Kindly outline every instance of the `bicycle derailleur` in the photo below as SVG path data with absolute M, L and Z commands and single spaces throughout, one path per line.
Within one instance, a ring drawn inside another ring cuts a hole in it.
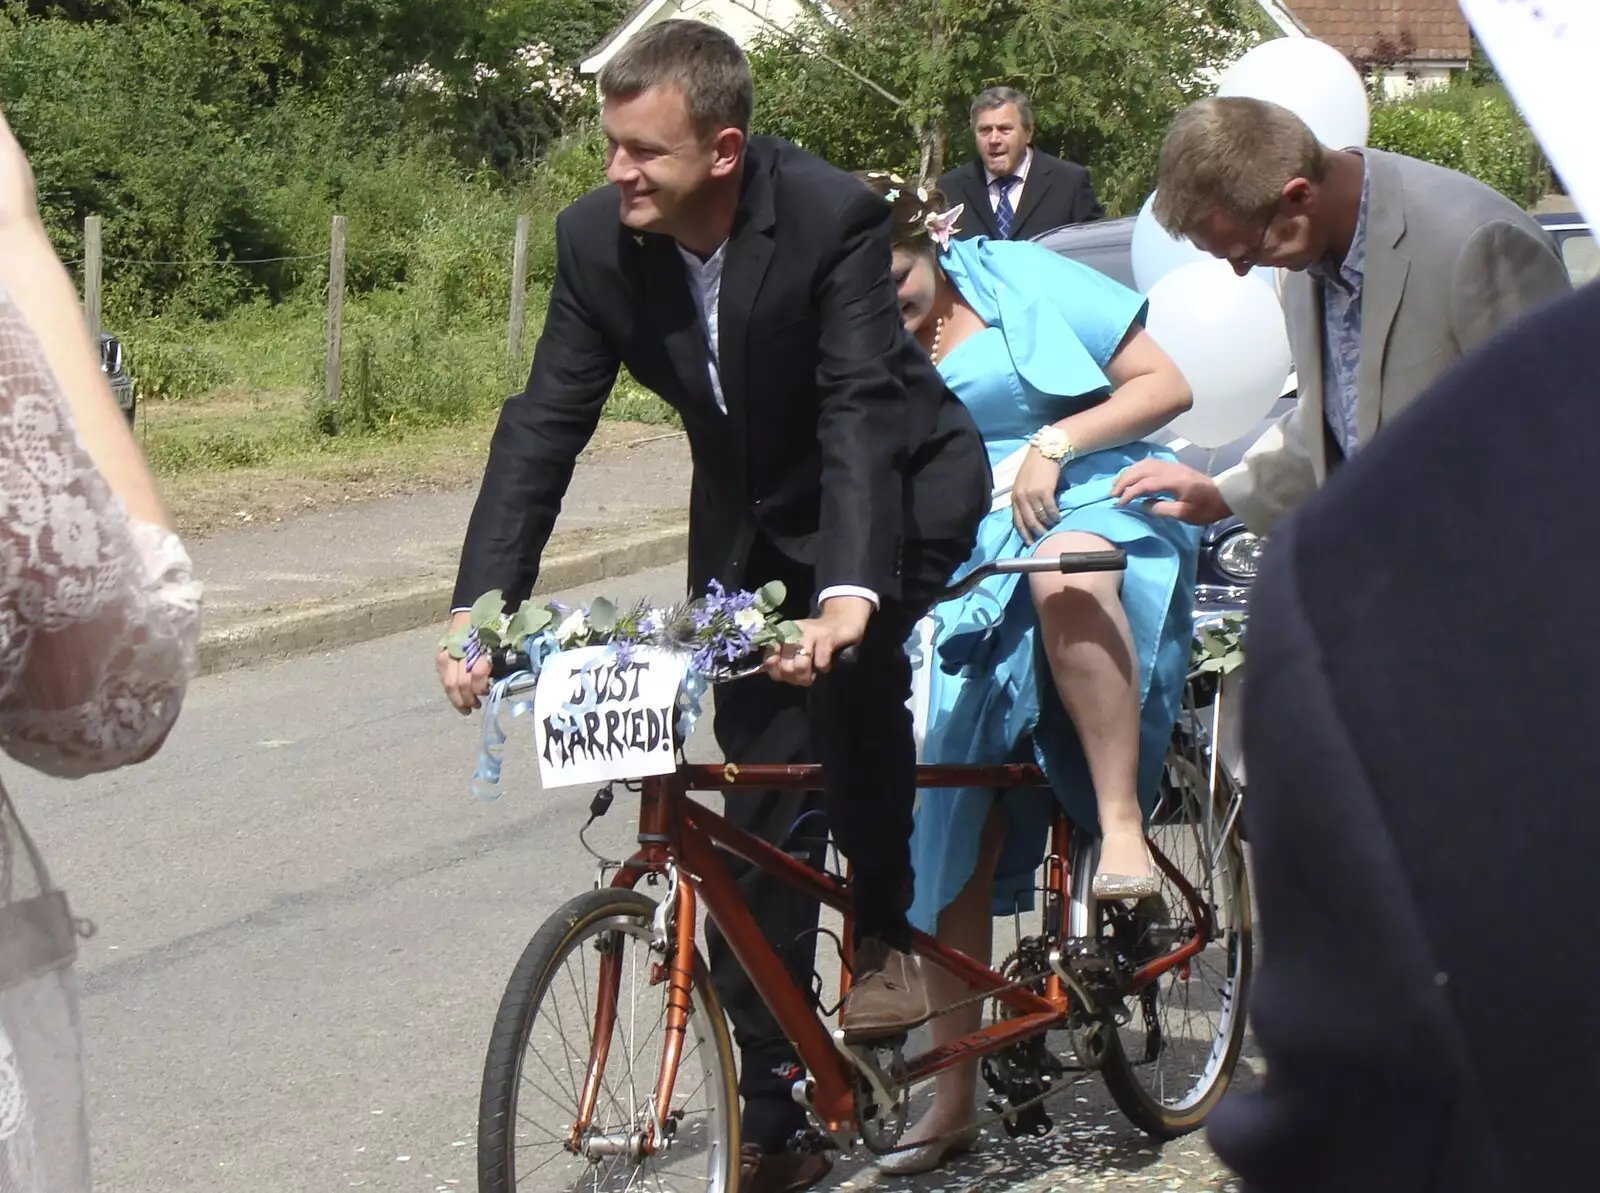
M 1009 1137 L 1037 1137 L 1049 1134 L 1054 1124 L 1043 1104 L 1069 1070 L 1048 1048 L 1046 1037 L 1041 1033 L 983 1058 L 980 1068 L 984 1081 L 996 1096 L 985 1103 L 988 1109 L 1000 1117 L 1001 1124 Z M 1042 986 L 1050 971 L 1046 942 L 1041 938 L 1027 938 L 1004 962 L 998 972 L 1010 983 Z M 993 1015 L 996 1020 L 1010 1017 L 1015 1013 L 999 999 L 993 1001 Z

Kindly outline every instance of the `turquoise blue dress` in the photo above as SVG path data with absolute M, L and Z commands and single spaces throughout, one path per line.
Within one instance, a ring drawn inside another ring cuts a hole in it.
M 922 759 L 930 765 L 1036 760 L 1050 787 L 1002 792 L 1009 825 L 996 879 L 994 914 L 1032 907 L 1034 880 L 1058 801 L 1076 824 L 1097 831 L 1096 806 L 1086 760 L 1037 640 L 1037 615 L 1023 577 L 996 577 L 962 600 L 937 607 L 931 659 L 930 700 Z M 937 365 L 946 382 L 973 413 L 993 465 L 1020 449 L 1038 428 L 1095 404 L 1110 392 L 1103 368 L 1146 309 L 1144 298 L 1099 273 L 1034 244 L 980 239 L 953 242 L 940 259 L 947 275 L 988 327 L 953 348 Z M 1057 500 L 1062 517 L 1053 532 L 1080 531 L 1100 536 L 1128 553 L 1121 593 L 1136 648 L 1142 706 L 1139 793 L 1147 813 L 1152 806 L 1188 667 L 1198 531 L 1186 524 L 1116 504 L 1109 487 L 1120 471 L 1141 458 L 1175 459 L 1162 445 L 1137 442 L 1080 457 L 1063 467 Z M 928 932 L 973 872 L 981 828 L 997 795 L 990 789 L 926 789 L 919 792 L 912 846 L 915 871 L 914 924 Z M 1006 506 L 983 519 L 975 552 L 958 576 L 983 561 L 1031 555 Z

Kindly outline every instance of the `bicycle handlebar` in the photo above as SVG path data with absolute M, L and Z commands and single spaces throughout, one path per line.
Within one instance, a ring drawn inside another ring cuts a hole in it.
M 1056 558 L 1034 557 L 989 561 L 973 569 L 955 583 L 936 592 L 931 603 L 935 605 L 965 596 L 986 580 L 999 575 L 1036 574 L 1041 573 L 1076 574 L 1125 570 L 1126 553 L 1118 548 L 1104 551 L 1065 553 Z M 495 648 L 489 651 L 492 678 L 499 679 L 528 668 L 529 661 L 525 653 L 504 648 Z M 834 660 L 838 666 L 853 666 L 859 657 L 856 646 L 849 646 L 839 652 Z

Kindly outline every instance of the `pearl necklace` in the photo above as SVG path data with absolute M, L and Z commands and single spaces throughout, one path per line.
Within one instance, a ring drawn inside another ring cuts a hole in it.
M 939 362 L 942 336 L 945 325 L 945 319 L 941 317 L 936 320 L 935 333 L 930 351 L 931 362 L 936 366 Z

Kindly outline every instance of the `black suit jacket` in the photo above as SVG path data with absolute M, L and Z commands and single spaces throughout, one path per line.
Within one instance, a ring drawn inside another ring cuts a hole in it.
M 1244 805 L 1266 945 L 1251 1010 L 1268 1071 L 1261 1091 L 1225 1100 L 1212 1119 L 1211 1142 L 1252 1193 L 1508 1193 L 1586 1185 L 1579 1152 L 1593 1125 L 1600 1022 L 1592 1003 L 1600 972 L 1591 905 L 1600 823 L 1596 786 L 1597 562 L 1591 485 L 1600 431 L 1594 340 L 1600 321 L 1600 288 L 1592 286 L 1524 318 L 1447 373 L 1278 532 L 1251 600 L 1244 726 L 1250 784 Z
M 578 200 L 557 219 L 557 272 L 527 388 L 504 405 L 464 545 L 456 592 L 458 606 L 498 587 L 515 601 L 529 593 L 579 453 L 594 431 L 620 365 L 682 414 L 694 463 L 690 515 L 690 583 L 697 590 L 713 578 L 744 584 L 744 565 L 756 536 L 763 535 L 786 556 L 813 569 L 817 590 L 839 584 L 864 586 L 891 600 L 897 598 L 902 547 L 917 539 L 970 541 L 989 503 L 990 478 L 982 442 L 970 416 L 902 325 L 891 271 L 889 207 L 853 178 L 783 141 L 757 137 L 747 148 L 741 201 L 726 249 L 719 298 L 720 377 L 728 413 L 715 404 L 701 312 L 674 240 L 662 235 L 634 233 L 620 223 L 618 195 L 609 185 Z
M 1011 240 L 1027 240 L 1057 227 L 1104 218 L 1104 211 L 1094 194 L 1088 170 L 1082 166 L 1035 150 L 1013 226 Z M 939 179 L 939 188 L 951 205 L 965 204 L 954 234 L 962 240 L 980 235 L 999 237 L 982 160 L 972 160 L 948 171 Z

